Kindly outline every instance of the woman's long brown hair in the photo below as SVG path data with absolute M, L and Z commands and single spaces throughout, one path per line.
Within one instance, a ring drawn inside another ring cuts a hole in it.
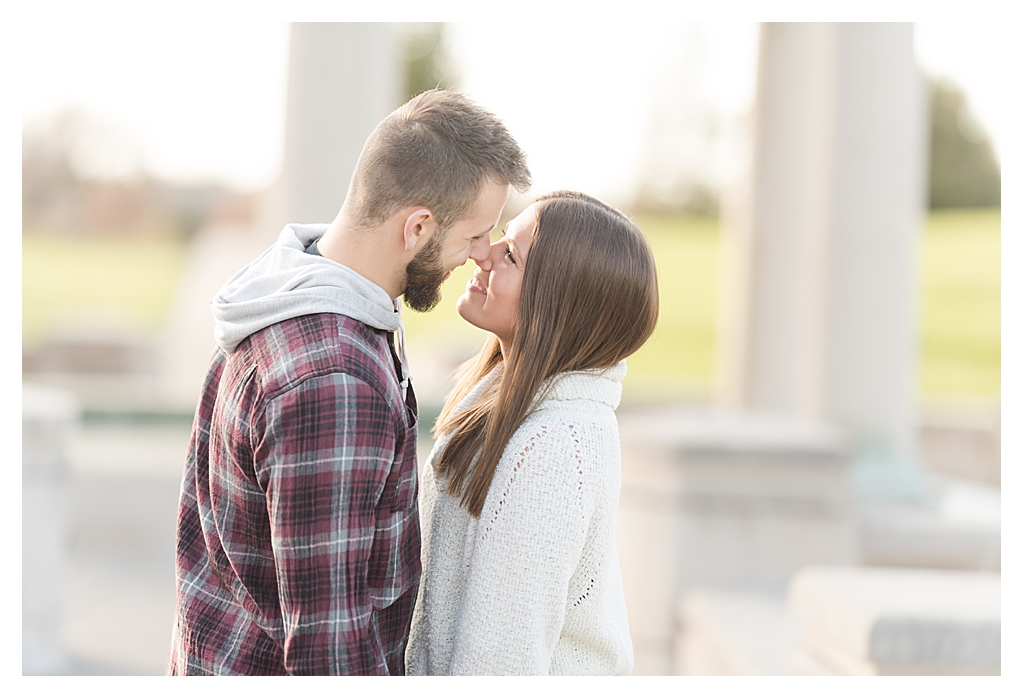
M 448 476 L 447 488 L 474 517 L 480 516 L 498 462 L 511 437 L 529 414 L 532 403 L 545 381 L 563 372 L 609 368 L 639 349 L 652 333 L 658 316 L 658 294 L 655 264 L 651 250 L 638 226 L 622 213 L 592 197 L 573 191 L 558 191 L 538 198 L 537 219 L 524 273 L 517 323 L 508 357 L 503 355 L 497 337 L 492 337 L 477 356 L 466 364 L 433 429 L 437 437 L 452 435 L 437 464 L 437 472 Z M 455 414 L 455 408 L 484 376 L 495 369 L 499 372 L 487 391 L 465 410 Z

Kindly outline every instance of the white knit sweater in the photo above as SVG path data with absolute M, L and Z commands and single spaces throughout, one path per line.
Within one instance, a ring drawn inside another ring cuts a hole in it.
M 419 502 L 423 536 L 423 571 L 406 654 L 407 674 L 548 675 L 630 675 L 634 660 L 615 541 L 615 522 L 621 483 L 621 451 L 614 409 L 619 405 L 625 361 L 608 370 L 565 373 L 555 377 L 553 390 L 512 436 L 497 467 L 479 520 L 442 489 L 433 468 L 448 439 L 438 441 L 421 473 Z M 465 409 L 493 378 L 493 373 L 476 385 L 457 408 Z

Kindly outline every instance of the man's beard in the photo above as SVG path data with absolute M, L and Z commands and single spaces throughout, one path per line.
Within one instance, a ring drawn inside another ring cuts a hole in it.
M 437 229 L 427 242 L 424 248 L 417 253 L 406 267 L 406 286 L 403 296 L 405 304 L 414 311 L 425 312 L 432 310 L 439 302 L 441 298 L 440 288 L 446 274 L 441 259 L 444 231 Z

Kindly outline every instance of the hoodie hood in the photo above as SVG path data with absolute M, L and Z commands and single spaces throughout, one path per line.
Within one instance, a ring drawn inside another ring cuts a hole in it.
M 210 302 L 215 319 L 215 342 L 229 354 L 248 336 L 277 322 L 304 315 L 327 312 L 346 315 L 376 329 L 402 333 L 400 305 L 379 286 L 339 263 L 304 251 L 307 246 L 322 236 L 328 228 L 327 224 L 308 225 L 288 224 L 282 231 L 276 243 L 231 278 Z

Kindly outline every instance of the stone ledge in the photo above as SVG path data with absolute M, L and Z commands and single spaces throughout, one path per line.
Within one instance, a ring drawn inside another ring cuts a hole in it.
M 1000 492 L 992 487 L 957 479 L 932 476 L 933 491 L 927 501 L 916 505 L 891 505 L 864 509 L 859 515 L 860 563 L 868 565 L 879 565 L 996 571 L 1000 569 L 1001 538 Z
M 623 452 L 622 496 L 643 500 L 644 505 L 684 511 L 697 515 L 749 518 L 768 517 L 789 517 L 799 519 L 851 518 L 848 444 L 840 431 L 828 425 L 771 414 L 744 414 L 701 412 L 679 408 L 632 410 L 619 418 Z
M 754 454 L 761 457 L 795 455 L 805 457 L 842 459 L 849 454 L 849 441 L 842 431 L 832 426 L 783 414 L 696 410 L 682 407 L 659 407 L 624 411 L 618 417 L 624 439 L 634 446 L 653 445 L 657 447 L 670 446 L 680 451 L 694 455 L 712 453 Z

